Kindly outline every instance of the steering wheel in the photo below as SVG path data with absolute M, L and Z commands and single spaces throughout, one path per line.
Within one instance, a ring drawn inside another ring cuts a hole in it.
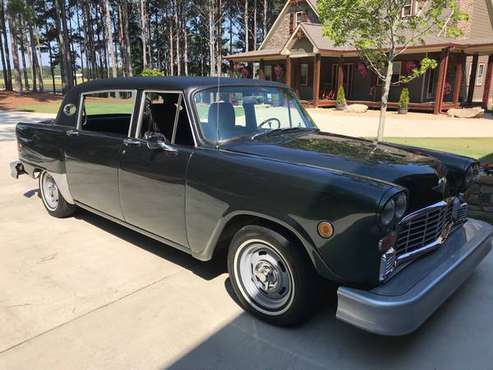
M 274 123 L 278 126 L 274 129 L 280 129 L 281 127 L 281 123 L 279 119 L 277 118 L 272 117 L 265 120 L 258 125 L 258 128 L 264 128 L 264 126 L 268 124 L 269 125 L 269 129 L 273 129 L 272 124 L 272 122 L 276 122 Z

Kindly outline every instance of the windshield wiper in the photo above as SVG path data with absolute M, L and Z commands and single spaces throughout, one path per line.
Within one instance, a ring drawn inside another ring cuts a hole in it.
M 281 128 L 260 132 L 255 134 L 251 136 L 251 140 L 253 140 L 259 137 L 264 136 L 272 136 L 280 134 L 295 132 L 300 131 L 317 131 L 317 133 L 320 129 L 316 128 L 296 127 L 293 127 L 289 128 Z

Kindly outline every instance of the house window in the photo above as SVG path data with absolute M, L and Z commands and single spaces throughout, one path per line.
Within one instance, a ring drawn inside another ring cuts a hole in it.
M 402 10 L 402 18 L 409 17 L 416 15 L 416 0 L 407 0 Z
M 295 23 L 297 27 L 300 23 L 301 23 L 305 21 L 305 12 L 301 11 L 299 11 L 295 13 Z
M 478 69 L 476 81 L 476 86 L 481 86 L 483 83 L 485 71 L 485 64 L 479 64 L 478 67 Z
M 303 86 L 308 86 L 308 64 L 301 64 L 300 69 L 300 85 Z
M 264 68 L 264 79 L 267 80 L 272 80 L 272 65 L 265 65 Z

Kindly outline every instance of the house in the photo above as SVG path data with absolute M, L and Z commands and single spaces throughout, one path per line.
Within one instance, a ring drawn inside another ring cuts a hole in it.
M 335 106 L 335 99 L 338 86 L 344 86 L 348 103 L 363 103 L 375 108 L 379 107 L 382 88 L 382 83 L 370 69 L 363 63 L 355 49 L 348 47 L 337 47 L 328 39 L 324 37 L 317 10 L 316 0 L 288 0 L 258 50 L 231 55 L 226 57 L 232 63 L 259 63 L 259 78 L 284 82 L 294 89 L 298 96 L 305 104 L 317 107 L 326 107 Z M 491 107 L 492 98 L 491 87 L 493 64 L 493 0 L 459 0 L 461 10 L 469 14 L 469 20 L 459 23 L 464 35 L 460 39 L 454 39 L 428 35 L 424 44 L 410 48 L 402 54 L 394 66 L 394 79 L 413 70 L 424 56 L 439 60 L 439 66 L 406 85 L 410 91 L 410 109 L 438 113 L 445 111 L 449 108 L 480 103 L 485 107 Z M 389 100 L 391 109 L 396 107 L 403 84 L 391 87 Z M 419 0 L 409 0 L 409 4 L 403 8 L 403 16 L 412 16 L 417 8 Z

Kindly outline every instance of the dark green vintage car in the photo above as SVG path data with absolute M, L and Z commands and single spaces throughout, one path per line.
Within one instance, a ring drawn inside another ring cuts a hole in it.
M 265 81 L 201 78 L 131 78 L 94 81 L 80 85 L 67 93 L 55 120 L 32 124 L 20 123 L 16 126 L 20 160 L 11 164 L 13 177 L 25 173 L 39 179 L 40 193 L 48 213 L 56 217 L 70 217 L 79 206 L 206 261 L 225 251 L 232 286 L 243 307 L 260 318 L 277 325 L 290 325 L 302 322 L 320 306 L 320 298 L 329 292 L 320 288 L 325 279 L 337 285 L 337 317 L 366 330 L 385 335 L 401 335 L 415 330 L 459 287 L 492 248 L 492 227 L 486 223 L 467 218 L 467 205 L 462 195 L 478 175 L 479 167 L 475 160 L 446 153 L 382 143 L 321 132 L 286 86 Z

